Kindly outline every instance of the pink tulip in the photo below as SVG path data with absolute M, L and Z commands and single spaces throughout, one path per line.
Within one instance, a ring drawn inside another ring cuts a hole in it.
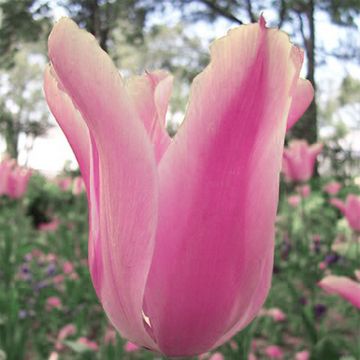
M 63 264 L 63 270 L 64 274 L 70 275 L 68 274 L 70 274 L 74 271 L 74 267 L 73 263 L 69 261 L 65 261 Z
M 305 198 L 309 197 L 310 193 L 311 193 L 311 189 L 309 185 L 302 185 L 297 188 L 297 190 L 301 197 Z
M 286 316 L 284 312 L 281 309 L 277 308 L 271 308 L 266 311 L 267 315 L 271 317 L 275 322 L 281 322 L 285 320 L 286 320 Z
M 75 195 L 78 195 L 82 193 L 85 189 L 85 185 L 83 180 L 82 177 L 78 176 L 79 177 L 74 178 L 73 183 L 72 193 Z
M 210 360 L 225 360 L 224 356 L 219 352 L 215 352 L 217 353 L 212 354 L 209 359 Z
M 330 195 L 336 195 L 340 190 L 342 186 L 339 182 L 334 181 L 327 184 L 323 187 L 323 190 Z
M 360 232 L 360 197 L 353 194 L 349 194 L 346 199 L 346 202 L 336 198 L 330 199 L 330 203 L 338 208 L 343 214 L 346 218 L 349 225 L 353 230 Z
M 287 198 L 287 200 L 288 204 L 292 207 L 294 208 L 298 207 L 301 201 L 301 197 L 298 195 L 292 195 Z
M 139 350 L 141 348 L 135 344 L 129 341 L 127 341 L 124 346 L 124 350 L 127 352 L 134 352 Z
M 272 359 L 282 359 L 284 355 L 283 351 L 279 346 L 275 345 L 271 345 L 266 347 L 265 352 L 268 357 Z
M 79 343 L 84 345 L 89 349 L 93 351 L 98 351 L 99 349 L 99 347 L 97 343 L 88 339 L 89 338 L 84 337 L 80 337 L 77 341 Z
M 59 354 L 56 352 L 51 352 L 50 356 L 49 356 L 48 360 L 58 360 L 59 358 Z
M 81 30 L 69 19 L 62 19 L 55 26 L 49 38 L 49 56 L 52 61 L 45 74 L 45 90 L 47 101 L 76 155 L 88 193 L 90 230 L 89 243 L 89 263 L 93 283 L 98 296 L 111 321 L 124 337 L 137 344 L 173 357 L 201 354 L 225 342 L 251 322 L 264 302 L 270 286 L 273 263 L 274 233 L 281 163 L 287 116 L 292 122 L 302 114 L 312 99 L 313 93 L 310 82 L 298 79 L 304 53 L 291 44 L 283 32 L 265 27 L 265 20 L 261 17 L 259 23 L 240 27 L 214 43 L 211 50 L 211 64 L 194 81 L 185 121 L 172 141 L 168 136 L 163 125 L 173 79 L 166 72 L 151 72 L 126 86 L 109 58 L 98 46 L 94 37 Z
M 295 355 L 295 360 L 309 360 L 310 358 L 310 353 L 307 351 L 300 351 L 302 352 L 297 352 Z
M 357 282 L 345 276 L 341 276 L 329 275 L 322 279 L 318 284 L 322 289 L 331 294 L 336 294 L 349 302 L 356 307 L 360 309 L 360 282 Z
M 247 360 L 257 360 L 257 358 L 255 354 L 253 353 L 249 353 Z
M 50 222 L 46 223 L 40 223 L 38 226 L 38 230 L 42 232 L 54 232 L 57 230 L 60 223 L 59 219 L 55 219 Z
M 287 181 L 299 182 L 303 182 L 309 180 L 313 174 L 314 166 L 316 158 L 321 151 L 323 146 L 322 144 L 314 144 L 309 146 L 305 140 L 294 140 L 289 143 L 289 147 L 284 150 L 283 161 L 283 166 L 282 170 L 284 174 Z
M 61 328 L 61 329 L 58 334 L 57 339 L 55 346 L 55 349 L 58 350 L 62 350 L 64 347 L 63 343 L 62 345 L 63 340 L 64 340 L 68 337 L 75 334 L 76 332 L 76 327 L 72 324 L 68 324 Z
M 10 160 L 6 159 L 0 163 L 0 196 L 3 195 L 7 195 L 8 189 L 8 179 L 14 165 L 14 160 Z
M 58 185 L 60 189 L 61 190 L 65 192 L 69 190 L 71 188 L 72 184 L 72 178 L 70 177 L 66 177 L 58 180 Z
M 27 189 L 28 183 L 32 173 L 30 169 L 24 169 L 16 166 L 16 167 L 11 170 L 8 176 L 7 188 L 7 192 L 6 193 L 10 198 L 17 199 L 21 198 L 23 196 Z
M 61 309 L 62 305 L 61 299 L 55 296 L 50 296 L 52 297 L 47 298 L 46 303 L 46 307 L 47 311 L 49 311 L 53 309 Z
M 110 344 L 115 345 L 116 341 L 116 331 L 112 328 L 108 328 L 105 333 L 104 338 L 104 343 L 106 344 Z

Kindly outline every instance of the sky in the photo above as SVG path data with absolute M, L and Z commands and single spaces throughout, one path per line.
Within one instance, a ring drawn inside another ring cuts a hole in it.
M 70 147 L 64 135 L 54 120 L 52 120 L 55 125 L 46 135 L 35 140 L 33 148 L 28 157 L 28 165 L 33 168 L 39 170 L 50 177 L 54 176 L 62 170 L 65 163 L 70 163 L 73 169 L 77 168 L 77 163 Z M 326 60 L 326 64 L 318 68 L 317 73 L 317 82 L 320 87 L 327 89 L 326 93 L 334 96 L 343 77 L 347 74 L 360 79 L 360 66 L 349 63 L 341 62 L 329 56 Z M 319 43 L 329 50 L 335 48 L 340 37 L 346 36 L 346 32 L 338 27 L 330 24 L 325 14 L 319 13 L 316 15 L 317 37 Z M 203 38 L 208 42 L 210 38 L 216 38 L 224 35 L 230 27 L 228 21 L 218 21 L 214 24 L 199 23 L 193 28 L 197 35 Z M 355 150 L 360 151 L 360 131 L 358 132 L 353 132 L 346 141 L 347 145 Z M 58 19 L 66 14 L 61 8 L 55 8 L 54 11 L 55 18 Z M 164 23 L 164 16 L 160 17 L 154 16 L 151 20 L 152 23 Z M 264 11 L 263 15 L 270 22 L 274 15 L 271 11 Z M 24 163 L 26 159 L 24 153 L 20 153 L 19 160 L 19 164 Z M 173 22 L 176 15 L 171 14 L 167 21 Z M 0 144 L 0 151 L 3 150 L 4 144 Z M 304 77 L 305 71 L 302 72 Z

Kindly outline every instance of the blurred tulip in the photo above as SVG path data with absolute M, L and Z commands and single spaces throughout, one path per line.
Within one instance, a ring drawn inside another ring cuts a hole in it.
M 58 360 L 59 358 L 59 354 L 56 352 L 51 352 L 51 353 L 48 360 Z
M 133 343 L 129 341 L 127 341 L 124 346 L 124 350 L 127 352 L 134 352 L 139 350 L 140 348 L 140 347 Z
M 58 334 L 56 343 L 55 344 L 55 349 L 59 351 L 63 349 L 64 348 L 63 341 L 64 340 L 68 337 L 75 334 L 76 332 L 76 328 L 74 324 L 68 324 L 61 328 L 61 329 Z
M 220 352 L 216 352 L 210 356 L 209 360 L 225 360 L 224 356 Z
M 83 180 L 82 177 L 78 176 L 79 177 L 75 177 L 73 181 L 73 185 L 72 192 L 74 195 L 78 195 L 82 193 L 85 189 L 85 185 Z
M 253 353 L 249 353 L 247 360 L 257 360 L 257 358 L 255 354 Z
M 96 352 L 97 350 L 98 352 L 99 348 L 98 344 L 94 341 L 92 341 L 85 337 L 81 337 L 76 341 L 79 343 L 84 345 L 89 349 Z
M 301 201 L 301 197 L 298 195 L 290 195 L 289 197 L 288 195 L 287 201 L 290 206 L 294 208 L 298 207 Z
M 106 345 L 110 344 L 115 345 L 116 343 L 116 332 L 112 327 L 108 327 L 106 331 L 104 337 L 104 342 Z
M 300 351 L 302 352 L 297 352 L 295 355 L 295 360 L 309 360 L 310 358 L 310 353 L 307 351 Z
M 66 178 L 62 178 L 57 181 L 59 189 L 65 192 L 69 190 L 71 190 L 70 189 L 72 185 L 72 178 L 70 177 L 64 177 Z
M 63 270 L 64 274 L 68 275 L 72 273 L 74 271 L 74 267 L 73 263 L 69 261 L 65 261 L 63 264 Z
M 336 294 L 349 302 L 356 307 L 360 309 L 360 282 L 357 282 L 345 276 L 340 276 L 330 275 L 322 279 L 318 284 L 323 290 L 330 294 Z
M 60 223 L 59 219 L 55 219 L 51 221 L 46 223 L 40 223 L 38 226 L 38 230 L 42 232 L 54 232 L 57 230 Z
M 360 196 L 355 195 L 353 194 L 349 194 L 346 199 L 346 202 L 343 202 L 342 200 L 335 198 L 330 199 L 330 203 L 338 208 L 346 218 L 349 225 L 354 231 L 360 232 Z
M 271 308 L 267 310 L 267 315 L 271 317 L 275 322 L 281 322 L 286 320 L 286 316 L 284 312 L 281 309 L 277 308 Z
M 323 187 L 323 190 L 330 195 L 336 195 L 340 190 L 342 186 L 339 182 L 334 181 L 327 184 Z
M 301 197 L 305 198 L 309 197 L 310 193 L 311 193 L 311 189 L 309 185 L 301 185 L 303 186 L 299 186 L 297 189 L 298 192 Z
M 268 357 L 272 359 L 282 359 L 284 355 L 283 351 L 279 346 L 275 345 L 271 345 L 266 347 L 265 352 Z
M 305 140 L 294 140 L 289 143 L 289 147 L 284 150 L 283 161 L 283 166 L 282 170 L 284 174 L 287 181 L 300 182 L 304 182 L 308 180 L 312 177 L 316 158 L 321 151 L 323 146 L 322 144 L 314 144 L 309 146 Z
M 14 165 L 14 161 L 5 159 L 0 164 L 0 195 L 7 195 L 8 191 L 8 182 L 9 176 Z
M 45 73 L 45 90 L 47 101 L 76 155 L 87 190 L 90 216 L 89 263 L 93 283 L 99 299 L 112 322 L 124 337 L 139 345 L 173 356 L 188 356 L 203 353 L 225 342 L 251 322 L 264 302 L 270 286 L 273 265 L 274 227 L 278 197 L 279 178 L 287 118 L 289 127 L 306 109 L 313 97 L 313 90 L 309 81 L 298 79 L 304 53 L 290 43 L 286 33 L 265 27 L 265 20 L 261 16 L 259 23 L 240 27 L 214 43 L 211 49 L 211 64 L 194 80 L 186 120 L 172 141 L 164 128 L 166 111 L 172 87 L 172 77 L 164 71 L 156 71 L 134 79 L 125 84 L 106 53 L 101 50 L 92 36 L 81 30 L 69 19 L 62 19 L 55 26 L 49 38 L 49 55 L 51 62 Z
M 46 303 L 46 307 L 47 311 L 49 311 L 53 309 L 61 309 L 62 305 L 62 303 L 60 298 L 55 296 L 50 296 L 52 297 L 47 298 Z
M 25 169 L 18 167 L 16 167 L 16 168 L 12 170 L 9 176 L 8 181 L 8 185 L 7 194 L 10 198 L 17 199 L 21 198 L 25 193 L 27 189 L 28 183 L 32 173 L 33 172 L 29 169 Z

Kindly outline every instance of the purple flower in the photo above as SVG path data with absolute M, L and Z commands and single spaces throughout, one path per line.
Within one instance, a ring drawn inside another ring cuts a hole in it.
M 315 318 L 321 318 L 324 314 L 325 316 L 326 310 L 327 312 L 327 307 L 323 304 L 316 304 L 313 309 Z

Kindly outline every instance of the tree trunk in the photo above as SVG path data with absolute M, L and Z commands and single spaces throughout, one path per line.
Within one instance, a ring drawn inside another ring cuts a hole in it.
M 317 108 L 316 95 L 315 72 L 315 62 L 316 58 L 315 49 L 315 32 L 314 9 L 314 0 L 309 0 L 306 9 L 305 14 L 308 26 L 308 37 L 303 30 L 301 30 L 305 47 L 307 54 L 307 78 L 313 85 L 315 92 L 314 99 L 300 121 L 294 126 L 291 132 L 292 137 L 306 139 L 309 143 L 313 143 L 317 141 Z M 299 13 L 300 27 L 303 26 L 301 15 Z

